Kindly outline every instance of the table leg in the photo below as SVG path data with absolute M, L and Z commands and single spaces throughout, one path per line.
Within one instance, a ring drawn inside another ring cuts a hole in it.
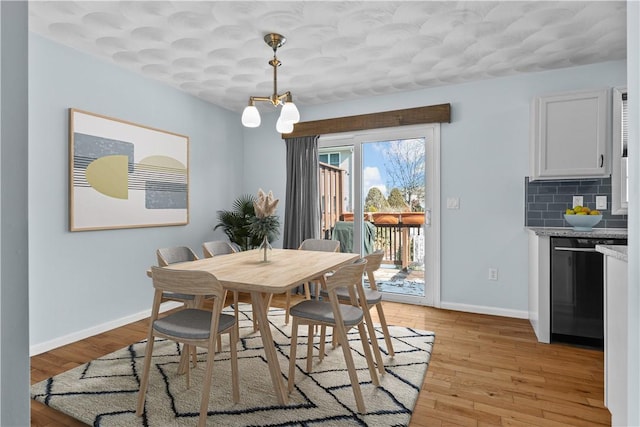
M 255 309 L 255 313 L 258 318 L 258 324 L 265 353 L 268 362 L 271 378 L 279 404 L 287 404 L 288 400 L 288 395 L 285 383 L 282 377 L 282 373 L 276 351 L 267 317 L 268 306 L 266 306 L 261 292 L 251 292 L 252 303 Z

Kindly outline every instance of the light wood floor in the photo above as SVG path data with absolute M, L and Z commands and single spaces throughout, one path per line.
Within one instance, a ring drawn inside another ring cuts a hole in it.
M 528 321 L 524 320 L 473 314 L 386 302 L 384 308 L 388 323 L 434 331 L 436 339 L 430 365 L 411 422 L 410 426 L 593 426 L 610 425 L 610 414 L 603 404 L 603 352 L 560 345 L 538 343 Z M 144 338 L 146 334 L 147 322 L 143 320 L 51 351 L 31 358 L 31 382 L 35 383 Z M 31 426 L 83 426 L 84 424 L 32 400 Z M 273 306 L 283 306 L 284 299 L 275 298 Z

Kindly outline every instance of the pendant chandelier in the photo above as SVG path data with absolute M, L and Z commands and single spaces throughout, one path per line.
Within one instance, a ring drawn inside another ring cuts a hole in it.
M 279 34 L 272 33 L 265 35 L 264 40 L 274 51 L 273 59 L 268 62 L 273 68 L 273 93 L 270 97 L 251 96 L 249 99 L 249 104 L 244 110 L 242 116 L 242 124 L 246 127 L 256 127 L 260 126 L 261 120 L 259 112 L 255 105 L 255 101 L 262 101 L 269 102 L 275 107 L 282 105 L 281 112 L 276 124 L 276 130 L 280 133 L 289 133 L 293 131 L 294 124 L 299 122 L 300 116 L 298 109 L 293 102 L 291 93 L 288 91 L 281 95 L 277 94 L 277 69 L 282 63 L 276 58 L 276 52 L 278 48 L 285 44 L 286 38 Z

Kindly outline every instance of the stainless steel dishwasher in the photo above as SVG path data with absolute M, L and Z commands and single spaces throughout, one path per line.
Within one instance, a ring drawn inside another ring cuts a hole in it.
M 604 336 L 603 302 L 604 296 L 603 255 L 595 250 L 595 245 L 623 245 L 627 243 L 626 239 L 573 238 L 558 237 L 551 237 L 551 341 L 568 343 L 578 345 L 597 348 L 603 348 Z

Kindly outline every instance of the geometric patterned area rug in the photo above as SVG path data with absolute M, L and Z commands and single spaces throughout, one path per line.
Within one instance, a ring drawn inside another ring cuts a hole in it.
M 232 404 L 228 336 L 223 337 L 223 349 L 216 356 L 207 425 L 224 426 L 333 426 L 400 426 L 408 424 L 427 370 L 435 337 L 434 333 L 404 327 L 390 326 L 395 356 L 389 358 L 380 328 L 376 328 L 378 341 L 383 352 L 386 374 L 380 376 L 380 387 L 372 386 L 357 329 L 350 331 L 349 338 L 366 407 L 367 414 L 358 414 L 343 356 L 342 350 L 331 346 L 330 327 L 327 332 L 326 356 L 321 363 L 315 356 L 312 374 L 306 374 L 307 327 L 300 327 L 297 354 L 296 387 L 289 397 L 288 405 L 277 404 L 259 333 L 253 333 L 250 304 L 240 304 L 240 341 L 237 348 L 240 378 L 240 403 Z M 156 340 L 144 414 L 140 418 L 134 415 L 146 343 L 142 341 L 31 386 L 32 398 L 90 425 L 97 426 L 142 426 L 149 427 L 192 426 L 197 423 L 202 380 L 206 357 L 205 349 L 198 349 L 199 365 L 191 370 L 191 387 L 187 390 L 185 376 L 177 374 L 180 349 L 174 342 Z M 270 308 L 269 319 L 284 380 L 287 374 L 290 350 L 290 327 L 284 324 L 284 310 Z M 319 334 L 315 339 L 314 356 L 318 355 Z

